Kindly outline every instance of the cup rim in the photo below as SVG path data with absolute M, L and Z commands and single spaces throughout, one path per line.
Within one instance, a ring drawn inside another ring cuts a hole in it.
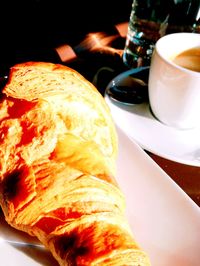
M 161 53 L 160 54 L 160 49 L 158 49 L 158 47 L 162 41 L 163 42 L 166 39 L 172 38 L 174 36 L 188 36 L 189 39 L 192 35 L 197 37 L 198 35 L 199 39 L 199 48 L 200 46 L 200 35 L 199 33 L 189 32 L 178 32 L 176 33 L 171 33 L 163 36 L 159 39 L 158 40 L 155 45 L 155 50 L 160 57 L 164 60 L 166 64 L 170 65 L 186 73 L 195 75 L 196 76 L 200 76 L 200 72 L 188 69 L 180 66 L 176 64 L 172 61 L 168 59 Z

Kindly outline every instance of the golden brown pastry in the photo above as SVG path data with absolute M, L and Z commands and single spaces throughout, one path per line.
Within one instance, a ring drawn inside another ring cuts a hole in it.
M 3 94 L 0 104 L 0 203 L 7 222 L 15 228 L 37 237 L 53 255 L 60 265 L 77 265 L 81 266 L 90 265 L 120 265 L 136 266 L 150 265 L 149 258 L 135 241 L 124 213 L 125 207 L 124 197 L 115 180 L 115 166 L 118 149 L 117 136 L 110 112 L 103 98 L 93 85 L 77 72 L 65 66 L 39 62 L 28 62 L 13 66 L 10 71 L 8 82 L 3 90 Z

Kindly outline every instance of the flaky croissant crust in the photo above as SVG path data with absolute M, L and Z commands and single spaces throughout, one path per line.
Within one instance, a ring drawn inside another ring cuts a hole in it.
M 118 150 L 118 142 L 114 124 L 109 110 L 103 98 L 93 85 L 77 72 L 65 66 L 41 62 L 29 62 L 13 66 L 10 71 L 9 80 L 4 88 L 0 108 L 0 203 L 6 220 L 11 226 L 35 236 L 48 248 L 60 265 L 150 265 L 149 258 L 137 244 L 133 236 L 124 213 L 125 207 L 125 199 L 115 179 L 116 171 L 115 163 Z

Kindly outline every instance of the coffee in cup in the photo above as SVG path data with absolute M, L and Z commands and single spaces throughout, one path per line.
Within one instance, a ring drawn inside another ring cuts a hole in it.
M 175 57 L 173 60 L 174 63 L 180 66 L 188 69 L 193 71 L 200 72 L 200 46 L 196 47 L 193 47 L 184 51 L 177 55 Z

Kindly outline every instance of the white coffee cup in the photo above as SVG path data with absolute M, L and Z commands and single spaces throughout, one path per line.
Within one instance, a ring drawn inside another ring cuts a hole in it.
M 200 72 L 191 70 L 174 63 L 174 58 L 183 51 L 193 48 L 199 47 L 200 51 L 200 34 L 196 33 L 185 33 L 181 32 L 166 35 L 160 38 L 157 42 L 152 56 L 149 75 L 149 96 L 150 106 L 155 117 L 166 125 L 182 129 L 186 129 L 193 128 L 200 125 Z

